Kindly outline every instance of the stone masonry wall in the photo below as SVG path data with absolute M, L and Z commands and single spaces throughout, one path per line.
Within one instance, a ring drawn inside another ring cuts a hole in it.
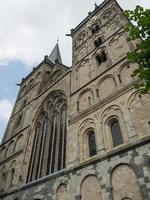
M 88 188 L 88 185 L 86 177 L 87 177 L 93 181 L 93 188 L 90 189 L 95 193 L 99 192 L 100 196 L 96 200 L 109 200 L 113 199 L 115 188 L 113 188 L 112 183 L 116 180 L 112 180 L 114 171 L 116 170 L 119 165 L 117 174 L 121 173 L 121 165 L 125 168 L 129 168 L 129 170 L 126 170 L 126 177 L 120 175 L 118 184 L 114 187 L 121 187 L 121 183 L 124 183 L 124 178 L 127 182 L 128 179 L 128 184 L 125 185 L 129 189 L 128 192 L 133 198 L 135 196 L 133 188 L 139 187 L 140 189 L 136 195 L 134 199 L 139 200 L 150 200 L 150 175 L 149 171 L 150 153 L 150 144 L 141 145 L 136 143 L 136 148 L 121 151 L 120 153 L 116 152 L 107 153 L 103 157 L 99 158 L 91 158 L 94 160 L 89 163 L 84 161 L 80 166 L 73 169 L 67 171 L 63 171 L 33 182 L 19 189 L 13 193 L 6 196 L 0 198 L 3 200 L 12 200 L 16 199 L 29 200 L 39 199 L 48 200 L 54 200 L 58 199 L 65 200 L 70 199 L 74 200 L 85 199 L 81 197 L 86 192 L 81 189 L 86 189 L 86 185 Z M 97 187 L 93 177 L 96 178 L 100 187 L 100 191 L 96 191 Z M 131 185 L 132 181 L 131 173 L 133 174 L 135 180 L 134 185 Z M 86 180 L 86 183 L 82 188 L 83 180 Z M 125 188 L 120 188 L 120 192 L 124 190 Z M 119 200 L 119 198 L 115 198 L 115 200 Z M 127 185 L 130 184 L 130 187 Z M 133 171 L 130 173 L 128 172 Z

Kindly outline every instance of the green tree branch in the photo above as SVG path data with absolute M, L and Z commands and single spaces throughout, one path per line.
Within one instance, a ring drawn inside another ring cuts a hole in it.
M 128 10 L 125 11 L 125 14 L 130 21 L 131 22 L 127 24 L 126 30 L 129 34 L 129 38 L 127 38 L 131 41 L 138 39 L 141 39 L 141 43 L 136 45 L 137 46 L 137 50 L 128 53 L 127 56 L 130 61 L 139 65 L 139 68 L 134 71 L 132 75 L 133 76 L 138 78 L 139 79 L 139 83 L 136 86 L 137 90 L 138 88 L 142 94 L 150 92 L 150 9 L 144 9 L 144 8 L 140 6 L 136 6 L 135 10 L 132 11 Z

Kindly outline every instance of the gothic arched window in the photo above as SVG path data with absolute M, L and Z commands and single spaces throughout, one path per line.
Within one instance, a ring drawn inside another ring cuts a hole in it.
M 89 150 L 89 155 L 90 157 L 96 155 L 97 153 L 96 144 L 95 135 L 94 131 L 90 131 L 88 134 L 88 138 Z
M 119 145 L 123 143 L 123 139 L 119 123 L 120 122 L 116 119 L 112 120 L 112 121 L 110 125 L 111 133 L 114 147 Z
M 27 182 L 32 181 L 34 180 L 63 169 L 65 168 L 66 158 L 66 132 L 67 110 L 67 104 L 66 97 L 63 93 L 59 92 L 53 92 L 45 102 L 44 107 L 43 105 L 41 114 L 39 111 L 38 122 L 36 127 L 35 125 L 35 137 L 33 143 L 33 147 L 31 156 L 30 161 L 28 173 Z M 46 108 L 45 111 L 43 111 L 43 108 Z

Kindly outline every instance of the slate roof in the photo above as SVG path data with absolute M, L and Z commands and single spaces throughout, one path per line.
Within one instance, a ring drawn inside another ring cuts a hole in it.
M 51 62 L 55 64 L 56 62 L 62 64 L 62 61 L 60 52 L 58 43 L 57 43 L 51 53 L 48 58 Z

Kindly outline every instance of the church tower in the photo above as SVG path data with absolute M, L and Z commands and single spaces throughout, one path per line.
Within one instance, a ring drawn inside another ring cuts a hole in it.
M 126 57 L 126 53 L 136 49 L 136 43 L 140 43 L 139 39 L 133 42 L 127 40 L 128 35 L 125 31 L 125 27 L 128 22 L 116 0 L 106 0 L 100 5 L 95 4 L 95 8 L 78 26 L 71 30 L 70 36 L 72 37 L 72 66 L 70 67 L 63 65 L 58 44 L 57 43 L 49 57 L 45 56 L 43 61 L 25 78 L 21 81 L 20 90 L 9 121 L 0 148 L 0 198 L 4 200 L 17 200 L 21 199 L 28 200 L 104 200 L 150 200 L 150 140 L 150 99 L 149 95 L 141 95 L 135 90 L 134 85 L 138 80 L 130 76 L 138 66 L 129 62 Z

